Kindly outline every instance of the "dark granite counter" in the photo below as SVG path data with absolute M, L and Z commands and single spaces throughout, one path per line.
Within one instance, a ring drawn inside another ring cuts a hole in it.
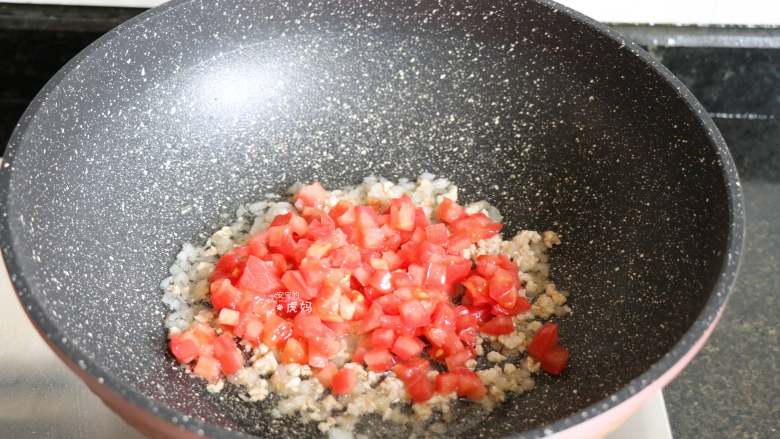
M 697 28 L 691 29 L 631 26 L 620 26 L 619 30 L 648 45 L 652 53 L 682 79 L 711 113 L 731 148 L 742 178 L 747 216 L 747 241 L 739 277 L 728 307 L 710 341 L 687 369 L 664 391 L 673 430 L 677 438 L 721 437 L 738 438 L 780 437 L 780 346 L 778 335 L 780 316 L 780 150 L 780 48 L 780 29 L 749 30 L 722 28 Z M 16 121 L 30 100 L 56 70 L 76 53 L 111 27 L 139 12 L 133 9 L 48 7 L 0 5 L 0 149 L 4 147 Z M 683 41 L 687 47 L 668 46 Z

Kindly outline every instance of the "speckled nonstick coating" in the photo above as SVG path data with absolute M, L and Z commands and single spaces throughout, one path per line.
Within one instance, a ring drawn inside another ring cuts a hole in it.
M 99 383 L 142 409 L 196 432 L 231 438 L 238 433 L 301 435 L 315 430 L 294 420 L 271 421 L 267 404 L 249 404 L 232 397 L 209 395 L 201 382 L 185 377 L 166 350 L 160 284 L 181 243 L 200 239 L 228 219 L 239 203 L 282 191 L 293 182 L 320 179 L 328 188 L 357 183 L 367 174 L 413 178 L 425 170 L 447 176 L 461 186 L 464 200 L 488 199 L 506 215 L 508 234 L 522 228 L 559 230 L 565 243 L 553 253 L 554 280 L 570 292 L 574 314 L 560 321 L 563 341 L 571 351 L 571 367 L 559 378 L 540 377 L 537 390 L 513 399 L 486 418 L 465 416 L 451 426 L 453 434 L 536 437 L 565 429 L 612 408 L 660 376 L 699 339 L 724 304 L 736 272 L 743 236 L 743 215 L 738 178 L 726 146 L 709 117 L 681 83 L 637 47 L 590 20 L 548 1 L 297 1 L 247 1 L 174 1 L 125 23 L 82 52 L 51 80 L 25 113 L 10 142 L 0 176 L 2 209 L 0 244 L 20 298 L 34 322 L 57 349 Z M 374 422 L 371 432 L 388 432 Z

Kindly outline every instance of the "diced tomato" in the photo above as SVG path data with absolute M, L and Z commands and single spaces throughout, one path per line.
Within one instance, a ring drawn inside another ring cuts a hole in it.
M 296 244 L 292 234 L 292 228 L 288 225 L 271 226 L 267 231 L 268 235 L 268 246 L 270 251 L 282 254 L 287 257 L 293 258 Z
M 323 213 L 319 213 L 319 217 L 313 220 L 309 223 L 305 237 L 314 241 L 323 240 L 328 238 L 336 232 L 336 225 L 331 217 Z M 339 247 L 340 240 L 336 240 L 330 244 L 335 247 Z
M 459 283 L 468 277 L 471 272 L 472 266 L 471 260 L 459 257 L 450 257 L 446 259 L 446 276 L 448 285 L 453 285 Z
M 424 343 L 416 337 L 402 335 L 397 337 L 393 345 L 392 350 L 393 353 L 403 360 L 407 360 L 420 354 L 424 347 Z
M 444 395 L 452 393 L 457 392 L 458 388 L 458 377 L 455 373 L 447 372 L 441 372 L 436 376 L 435 383 L 435 388 L 437 393 Z
M 311 184 L 303 186 L 296 194 L 296 201 L 300 201 L 304 206 L 317 207 L 323 204 L 328 198 L 328 193 L 318 181 Z
M 553 375 L 560 375 L 568 363 L 569 354 L 567 350 L 558 344 L 556 344 L 547 350 L 547 351 L 541 360 L 541 367 L 546 372 Z
M 396 251 L 404 241 L 401 233 L 410 233 L 408 232 L 401 232 L 397 231 L 386 225 L 383 225 L 380 229 L 383 234 L 384 238 L 383 243 L 383 250 L 388 251 Z
M 468 313 L 475 317 L 479 325 L 486 323 L 492 318 L 491 307 L 486 306 L 482 307 L 470 307 Z
M 354 208 L 354 206 L 349 202 L 344 200 L 340 200 L 337 204 L 330 209 L 329 214 L 335 221 L 341 225 L 341 223 L 339 220 L 342 216 Z M 353 219 L 354 222 L 354 216 Z
M 425 337 L 432 345 L 440 347 L 445 345 L 451 332 L 446 329 L 440 327 L 434 326 L 430 326 L 425 329 Z
M 323 321 L 338 322 L 342 322 L 344 319 L 340 316 L 341 294 L 341 290 L 339 286 L 330 285 L 327 281 L 320 290 L 319 294 L 313 304 L 314 311 Z
M 410 264 L 407 269 L 408 272 L 412 279 L 412 284 L 418 286 L 422 286 L 425 278 L 426 271 L 424 267 L 419 265 L 414 264 Z
M 476 267 L 477 273 L 485 278 L 491 278 L 498 268 L 498 257 L 491 255 L 482 255 L 477 257 L 476 263 Z
M 304 300 L 308 300 L 316 297 L 317 290 L 308 286 L 302 274 L 296 270 L 288 270 L 282 276 L 281 281 L 288 292 L 297 293 L 299 299 Z
M 289 223 L 291 227 L 292 232 L 302 238 L 307 232 L 308 224 L 305 219 L 300 216 L 293 214 L 290 219 Z
M 404 265 L 401 266 L 417 263 L 418 259 L 418 243 L 410 241 L 403 243 L 399 248 L 396 253 L 402 260 Z
M 409 360 L 397 363 L 393 369 L 394 374 L 403 381 L 408 381 L 417 376 L 426 376 L 430 368 L 430 363 L 425 359 L 418 357 L 414 357 Z
M 170 349 L 174 356 L 180 363 L 185 364 L 190 363 L 198 357 L 199 352 L 199 348 L 195 341 L 191 338 L 183 337 L 178 335 L 174 335 L 170 337 L 169 343 Z
M 280 356 L 282 363 L 288 363 L 307 364 L 306 345 L 300 341 L 294 338 L 289 338 L 286 342 L 283 350 Z
M 261 295 L 265 295 L 283 289 L 283 286 L 276 275 L 266 262 L 254 256 L 249 256 L 243 273 L 238 284 L 239 288 L 253 292 Z
M 249 248 L 245 246 L 241 246 L 235 248 L 222 256 L 217 263 L 213 272 L 210 278 L 211 282 L 226 278 L 234 283 L 237 281 L 243 272 L 246 259 L 249 254 Z
M 243 365 L 243 356 L 237 347 L 233 337 L 223 332 L 214 342 L 214 357 L 219 361 L 222 371 L 227 375 L 231 375 L 238 371 Z
M 326 335 L 330 333 L 330 329 L 327 328 L 316 314 L 304 313 L 299 313 L 294 320 L 293 334 L 297 337 L 310 338 L 320 335 Z
M 540 330 L 536 333 L 528 347 L 528 352 L 531 356 L 539 361 L 543 359 L 548 350 L 552 347 L 558 344 L 559 339 L 558 334 L 558 324 L 548 322 L 544 324 Z
M 361 265 L 361 256 L 359 250 L 351 245 L 347 245 L 334 249 L 329 256 L 330 257 L 332 266 L 353 270 Z
M 512 316 L 525 312 L 531 309 L 531 305 L 526 297 L 518 296 L 514 307 L 510 309 L 505 308 L 498 304 L 494 304 L 491 309 L 493 314 L 499 316 L 499 315 Z
M 409 196 L 405 194 L 403 196 L 395 199 L 391 202 L 390 209 L 390 226 L 397 230 L 410 231 L 414 230 L 415 226 L 415 208 Z
M 308 348 L 309 364 L 315 367 L 322 367 L 322 364 L 313 364 L 313 357 L 320 356 L 326 361 L 340 352 L 342 348 L 342 342 L 331 332 L 308 338 Z M 322 360 L 320 357 L 318 361 Z
M 460 368 L 455 372 L 458 378 L 458 389 L 457 391 L 458 395 L 475 401 L 480 400 L 486 395 L 487 390 L 478 375 L 474 372 L 464 368 Z
M 196 322 L 191 325 L 186 332 L 194 338 L 196 342 L 201 348 L 205 345 L 210 345 L 216 337 L 215 330 L 210 326 L 204 323 Z
M 427 401 L 433 396 L 434 390 L 434 385 L 427 376 L 419 376 L 405 383 L 406 390 L 413 402 L 420 403 Z
M 388 328 L 378 328 L 371 332 L 370 341 L 372 348 L 379 349 L 389 349 L 392 347 L 395 340 L 395 333 L 392 329 Z
M 471 327 L 469 328 L 465 328 L 459 331 L 458 332 L 458 337 L 463 343 L 465 345 L 470 348 L 474 348 L 476 344 L 476 338 L 478 334 L 478 331 L 476 327 Z
M 248 342 L 256 346 L 260 345 L 260 340 L 263 334 L 264 326 L 263 322 L 256 317 L 252 316 L 253 317 L 249 317 L 246 323 L 245 328 L 241 337 Z
M 489 296 L 498 303 L 498 304 L 507 309 L 513 309 L 516 303 L 517 297 L 517 293 L 515 289 L 516 275 L 504 269 L 497 269 L 489 281 Z
M 200 356 L 197 361 L 195 366 L 193 369 L 193 373 L 197 376 L 210 382 L 216 382 L 220 376 L 220 362 L 211 356 Z
M 389 293 L 392 289 L 391 275 L 389 271 L 385 269 L 375 271 L 369 281 L 369 285 L 374 288 L 384 293 Z
M 404 328 L 400 316 L 394 315 L 382 315 L 379 319 L 380 326 L 391 329 L 397 332 L 401 332 Z
M 441 245 L 447 243 L 448 233 L 446 225 L 442 223 L 426 226 L 426 236 L 427 240 L 433 243 Z
M 287 213 L 275 216 L 269 226 L 270 227 L 279 226 L 283 226 L 289 224 L 290 220 L 293 215 L 292 211 Z
M 464 349 L 453 353 L 446 357 L 445 363 L 449 371 L 453 371 L 461 367 L 463 367 L 468 360 L 473 358 L 474 354 L 469 350 Z
M 376 223 L 375 214 L 372 209 L 362 206 L 356 206 L 356 212 L 357 240 L 359 245 L 365 249 L 381 249 L 383 246 L 384 236 Z
M 341 368 L 332 378 L 332 393 L 337 396 L 347 394 L 351 392 L 356 382 L 356 377 L 354 371 L 349 368 Z
M 399 269 L 403 266 L 403 260 L 398 256 L 396 252 L 392 251 L 384 251 L 382 254 L 382 259 L 388 264 L 386 269 L 391 271 Z
M 364 362 L 364 357 L 365 355 L 368 351 L 368 349 L 362 346 L 358 346 L 353 353 L 351 358 L 352 362 L 358 363 L 359 364 Z
M 313 288 L 319 288 L 319 287 L 327 276 L 328 272 L 328 267 L 325 261 L 310 258 L 304 258 L 299 265 L 298 269 L 302 275 L 307 285 Z
M 331 362 L 327 362 L 319 371 L 315 372 L 315 376 L 324 387 L 329 388 L 331 387 L 332 380 L 334 375 L 338 372 L 338 368 Z
M 415 328 L 425 326 L 430 323 L 430 312 L 427 312 L 419 300 L 411 300 L 404 303 L 399 306 L 399 313 L 404 324 L 405 325 L 410 328 Z
M 267 233 L 262 233 L 253 237 L 247 244 L 249 250 L 249 254 L 262 259 L 268 254 L 268 249 L 266 245 L 267 239 Z
M 498 316 L 484 324 L 480 327 L 480 331 L 486 334 L 493 335 L 503 335 L 513 333 L 515 328 L 514 323 L 511 317 L 503 316 Z
M 426 271 L 426 276 L 424 285 L 430 288 L 440 290 L 445 290 L 447 286 L 447 266 L 443 264 L 434 262 L 430 262 L 427 266 Z
M 221 325 L 234 326 L 238 324 L 240 319 L 240 313 L 232 309 L 227 308 L 223 308 L 220 312 L 217 321 Z
M 480 322 L 476 316 L 469 312 L 469 309 L 465 307 L 459 306 L 456 310 L 456 317 L 455 321 L 457 330 L 461 330 L 467 328 L 474 327 L 478 327 Z
M 320 259 L 326 256 L 333 246 L 333 244 L 327 240 L 323 239 L 319 239 L 311 244 L 308 248 L 306 253 L 306 257 L 312 257 L 310 258 Z
M 433 325 L 437 327 L 449 330 L 454 330 L 456 325 L 456 315 L 454 310 L 451 306 L 444 302 L 441 302 L 437 304 L 432 316 Z
M 448 238 L 447 245 L 447 252 L 452 255 L 461 255 L 463 251 L 467 249 L 472 245 L 472 241 L 470 237 L 465 233 L 460 232 L 451 234 Z
M 268 315 L 268 317 L 264 325 L 263 332 L 263 343 L 270 347 L 277 347 L 283 343 L 292 336 L 293 329 L 291 323 L 274 314 Z
M 236 309 L 242 297 L 242 294 L 240 290 L 234 287 L 228 279 L 223 278 L 223 279 L 212 282 L 210 286 L 210 301 L 215 310 L 219 311 L 224 308 Z
M 257 347 L 261 342 L 273 349 L 283 363 L 307 364 L 315 370 L 315 376 L 336 395 L 352 392 L 356 378 L 353 369 L 339 369 L 330 361 L 346 347 L 346 337 L 361 334 L 351 358 L 376 373 L 391 370 L 403 381 L 413 402 L 428 401 L 435 391 L 442 394 L 454 393 L 477 401 L 487 393 L 477 374 L 463 367 L 473 356 L 478 334 L 500 335 L 514 332 L 513 316 L 529 310 L 531 305 L 522 294 L 517 265 L 506 256 L 478 256 L 476 265 L 463 254 L 471 246 L 498 233 L 502 227 L 481 213 L 467 215 L 464 208 L 446 197 L 434 211 L 441 223 L 431 224 L 423 208 L 415 205 L 407 194 L 389 201 L 371 199 L 368 206 L 355 206 L 343 200 L 328 210 L 325 202 L 330 195 L 319 183 L 304 186 L 296 196 L 296 210 L 274 218 L 267 230 L 252 237 L 246 245 L 236 247 L 220 258 L 210 278 L 210 298 L 223 334 L 217 337 L 213 327 L 197 322 L 180 335 L 171 337 L 170 348 L 178 362 L 193 363 L 196 375 L 215 382 L 221 374 L 237 373 L 245 360 L 233 337 L 237 337 Z M 546 372 L 557 375 L 565 368 L 569 353 L 558 344 L 557 331 L 545 325 L 528 348 L 529 354 L 541 362 Z M 271 300 L 270 293 L 293 292 L 296 301 L 310 301 L 312 313 L 292 309 L 290 300 Z M 436 382 L 428 377 L 431 365 L 423 356 L 444 365 L 451 371 L 436 374 Z M 460 306 L 451 303 L 459 285 L 466 289 Z
M 353 329 L 356 326 L 349 322 L 323 322 L 324 326 L 328 328 L 334 335 L 338 337 L 350 334 L 354 332 Z
M 367 313 L 363 320 L 363 324 L 361 330 L 362 333 L 368 332 L 380 326 L 380 317 L 382 317 L 383 313 L 381 304 L 377 303 L 373 303 L 369 308 Z
M 462 284 L 465 288 L 465 295 L 464 299 L 468 299 L 467 301 L 469 306 L 480 306 L 493 303 L 491 299 L 488 295 L 488 282 L 481 276 L 475 274 L 468 277 Z
M 442 222 L 450 224 L 465 216 L 465 212 L 464 208 L 450 199 L 445 197 L 436 209 L 436 216 Z
M 415 210 L 415 227 L 425 229 L 430 223 L 427 215 L 422 207 L 417 207 Z
M 276 276 L 279 277 L 288 269 L 288 265 L 286 257 L 284 255 L 277 253 L 272 253 L 267 256 L 267 262 L 270 262 Z
M 366 364 L 368 369 L 375 372 L 384 372 L 390 370 L 394 364 L 393 356 L 385 349 L 373 349 L 366 352 L 363 357 L 363 360 Z

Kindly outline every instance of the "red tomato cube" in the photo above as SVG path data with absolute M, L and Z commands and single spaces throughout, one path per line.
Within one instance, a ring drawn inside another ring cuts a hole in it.
M 368 351 L 364 354 L 363 359 L 369 370 L 376 372 L 384 372 L 391 369 L 394 364 L 393 356 L 385 349 L 373 349 Z
M 351 392 L 356 382 L 356 376 L 354 371 L 349 368 L 341 368 L 332 378 L 332 393 L 337 396 L 347 394 Z
M 224 308 L 236 309 L 242 297 L 241 291 L 233 286 L 229 280 L 225 278 L 215 281 L 210 284 L 210 301 L 215 310 L 219 311 Z
M 480 327 L 480 331 L 486 334 L 493 335 L 505 335 L 514 332 L 515 327 L 514 322 L 511 317 L 505 316 L 498 316 L 484 324 Z
M 487 390 L 477 374 L 465 368 L 462 368 L 456 371 L 458 378 L 458 395 L 475 401 L 480 400 L 486 395 Z
M 244 272 L 239 280 L 238 285 L 240 289 L 251 291 L 260 295 L 266 295 L 275 291 L 279 291 L 284 288 L 274 271 L 266 262 L 254 256 L 249 256 Z
M 394 330 L 389 328 L 377 328 L 371 333 L 370 340 L 371 347 L 377 349 L 390 349 L 393 345 L 396 336 Z
M 436 210 L 436 216 L 442 222 L 450 224 L 465 216 L 465 211 L 463 207 L 449 199 L 445 197 Z
M 214 341 L 214 357 L 219 361 L 221 369 L 226 375 L 231 375 L 241 369 L 244 361 L 243 356 L 237 347 L 233 337 L 224 332 Z
M 401 360 L 407 360 L 420 354 L 424 347 L 424 343 L 416 337 L 401 335 L 395 341 L 392 348 L 392 352 L 398 356 Z
M 420 403 L 427 401 L 433 396 L 434 390 L 434 386 L 430 379 L 423 375 L 406 382 L 405 385 L 406 390 L 413 402 Z
M 560 345 L 556 344 L 547 350 L 541 361 L 541 367 L 546 372 L 553 375 L 560 375 L 568 363 L 569 354 L 567 350 Z
M 410 300 L 399 305 L 399 311 L 403 324 L 412 329 L 428 325 L 430 322 L 430 312 L 426 311 L 422 304 L 419 300 Z
M 316 377 L 324 387 L 329 388 L 331 387 L 333 376 L 338 372 L 338 368 L 331 362 L 327 362 L 319 371 L 315 372 Z
M 185 364 L 189 363 L 197 358 L 199 353 L 199 348 L 195 341 L 191 338 L 178 335 L 174 335 L 170 337 L 169 343 L 170 349 L 174 356 L 180 363 Z
M 458 388 L 458 377 L 455 373 L 445 372 L 441 372 L 436 376 L 435 383 L 435 388 L 437 393 L 444 395 L 449 394 L 453 392 L 457 392 Z
M 289 364 L 292 363 L 303 364 L 307 364 L 306 345 L 300 341 L 294 338 L 289 338 L 286 342 L 280 357 L 281 362 Z
M 539 361 L 543 359 L 548 350 L 553 346 L 557 344 L 559 340 L 558 331 L 558 324 L 548 322 L 544 324 L 540 330 L 536 333 L 528 347 L 528 353 L 534 358 Z
M 402 197 L 392 200 L 390 208 L 390 226 L 396 230 L 411 231 L 415 229 L 415 207 L 408 195 L 404 194 Z
M 296 201 L 300 201 L 303 206 L 317 207 L 323 204 L 328 198 L 328 193 L 318 181 L 311 184 L 303 186 L 296 194 Z
M 197 361 L 196 365 L 193 369 L 193 373 L 197 376 L 210 382 L 217 382 L 220 376 L 220 363 L 215 358 L 208 356 L 200 356 Z
M 223 308 L 220 312 L 218 316 L 217 322 L 222 325 L 233 326 L 238 325 L 240 318 L 240 313 L 232 309 L 227 308 Z

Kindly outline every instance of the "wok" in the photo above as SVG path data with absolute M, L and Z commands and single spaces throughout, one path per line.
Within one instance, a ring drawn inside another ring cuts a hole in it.
M 297 436 L 314 434 L 317 429 L 293 419 L 273 420 L 268 414 L 271 402 L 250 404 L 238 400 L 233 389 L 222 395 L 207 394 L 202 383 L 185 376 L 167 352 L 159 285 L 182 242 L 203 240 L 210 231 L 227 222 L 237 206 L 300 181 L 321 180 L 328 188 L 357 183 L 368 174 L 412 178 L 426 171 L 452 178 L 467 201 L 486 199 L 503 211 L 510 235 L 521 228 L 558 230 L 565 243 L 553 253 L 553 279 L 570 294 L 574 314 L 559 322 L 572 362 L 561 378 L 541 377 L 534 391 L 511 399 L 488 416 L 461 416 L 447 434 L 466 436 L 581 437 L 605 433 L 678 373 L 702 345 L 720 316 L 736 274 L 743 235 L 743 214 L 738 177 L 724 141 L 702 107 L 681 83 L 637 46 L 582 15 L 548 1 L 404 0 L 386 1 L 173 1 L 128 21 L 92 44 L 55 75 L 31 104 L 13 133 L 0 174 L 0 245 L 20 301 L 44 338 L 99 396 L 133 424 L 151 436 Z M 396 431 L 373 419 L 367 428 L 376 435 L 392 436 Z

